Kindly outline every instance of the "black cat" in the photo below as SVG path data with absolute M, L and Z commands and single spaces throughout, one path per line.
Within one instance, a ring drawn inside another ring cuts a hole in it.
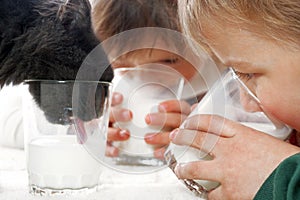
M 113 72 L 101 47 L 92 30 L 91 23 L 91 7 L 88 0 L 0 0 L 1 4 L 0 9 L 0 85 L 11 84 L 19 84 L 28 79 L 67 80 L 98 80 L 111 82 L 113 76 Z M 69 93 L 68 98 L 51 98 L 49 93 L 49 105 L 40 106 L 45 113 L 48 120 L 53 123 L 62 123 L 62 110 L 66 107 L 72 107 L 72 86 L 61 91 L 62 94 Z M 85 121 L 93 118 L 92 113 L 84 112 L 79 112 L 86 109 L 78 108 L 77 116 Z M 29 85 L 31 93 L 39 104 L 39 85 Z M 87 72 L 78 75 L 78 71 L 85 60 Z M 86 62 L 86 58 L 93 49 L 95 49 L 92 56 Z M 101 93 L 108 91 L 97 90 L 98 96 L 101 97 Z M 81 101 L 86 103 L 86 98 Z M 68 115 L 74 115 L 71 111 Z M 100 56 L 95 56 L 98 52 Z M 94 108 L 99 110 L 102 108 Z

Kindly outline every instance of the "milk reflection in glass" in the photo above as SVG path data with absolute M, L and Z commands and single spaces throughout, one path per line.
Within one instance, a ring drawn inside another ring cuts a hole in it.
M 25 148 L 28 174 L 29 192 L 35 195 L 65 195 L 81 193 L 88 193 L 96 191 L 98 184 L 98 180 L 102 170 L 101 163 L 95 159 L 95 157 L 86 147 L 92 137 L 106 135 L 108 124 L 111 84 L 104 82 L 82 81 L 84 82 L 64 81 L 28 80 L 23 85 L 28 89 L 23 94 L 23 122 L 25 137 Z M 103 146 L 107 143 L 104 139 Z M 79 102 L 84 102 L 84 104 L 79 104 Z M 104 154 L 104 150 L 100 151 Z
M 138 165 L 144 163 L 143 159 L 148 160 L 152 158 L 154 159 L 153 154 L 154 150 L 153 145 L 149 145 L 144 141 L 145 133 L 157 133 L 163 130 L 163 126 L 149 126 L 145 121 L 146 114 L 157 112 L 159 103 L 169 100 L 179 99 L 181 94 L 184 81 L 182 77 L 176 72 L 159 68 L 120 68 L 115 70 L 115 77 L 113 81 L 114 87 L 113 91 L 121 93 L 123 96 L 123 101 L 120 107 L 131 110 L 134 118 L 128 122 L 117 122 L 113 125 L 130 131 L 130 136 L 129 140 L 121 142 L 114 142 L 114 146 L 119 148 L 120 155 L 118 159 L 126 159 L 121 162 L 127 164 L 134 164 Z M 159 163 L 152 162 L 154 166 Z

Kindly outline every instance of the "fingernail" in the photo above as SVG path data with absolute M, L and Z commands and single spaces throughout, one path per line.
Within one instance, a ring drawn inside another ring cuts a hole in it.
M 118 154 L 118 149 L 114 148 L 111 148 L 107 151 L 109 151 L 109 155 L 112 157 L 116 157 Z
M 162 148 L 157 150 L 154 152 L 155 157 L 161 159 L 165 158 L 164 157 L 165 150 L 166 149 Z
M 151 118 L 150 114 L 147 114 L 145 118 L 145 120 L 146 124 L 150 124 L 151 122 Z
M 114 94 L 113 92 L 113 97 L 115 102 L 121 102 L 123 97 L 122 94 L 115 92 Z
M 119 134 L 122 138 L 126 138 L 130 136 L 130 134 L 128 130 L 121 130 L 120 129 Z
M 181 164 L 177 164 L 174 170 L 175 173 L 178 178 L 180 179 L 180 172 Z
M 145 138 L 146 141 L 152 141 L 154 138 L 156 134 L 155 134 L 150 133 L 146 134 L 144 138 Z
M 179 131 L 179 129 L 177 128 L 173 130 L 169 135 L 169 139 L 172 140 L 176 137 Z
M 132 119 L 132 115 L 133 115 L 131 111 L 127 110 L 126 110 L 122 112 L 122 115 L 125 120 L 129 120 Z
M 165 105 L 161 104 L 158 106 L 158 110 L 161 112 L 166 112 L 166 110 L 167 110 Z

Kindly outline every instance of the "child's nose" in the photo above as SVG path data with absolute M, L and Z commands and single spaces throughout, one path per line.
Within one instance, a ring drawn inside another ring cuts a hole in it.
M 241 89 L 240 92 L 240 100 L 241 104 L 243 107 L 245 111 L 250 112 L 257 112 L 262 111 L 261 107 L 259 103 L 255 98 L 256 97 L 251 96 L 248 92 L 243 89 Z

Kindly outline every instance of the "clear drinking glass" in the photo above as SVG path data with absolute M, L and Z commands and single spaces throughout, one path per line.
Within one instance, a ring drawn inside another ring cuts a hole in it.
M 130 131 L 130 136 L 129 140 L 120 142 L 114 142 L 113 145 L 119 149 L 119 156 L 114 159 L 115 163 L 122 165 L 134 165 L 157 166 L 161 166 L 166 163 L 162 160 L 155 158 L 153 154 L 154 150 L 154 146 L 146 143 L 144 139 L 146 133 L 157 133 L 163 131 L 169 131 L 160 126 L 150 126 L 145 123 L 145 116 L 150 113 L 158 112 L 157 105 L 165 100 L 180 99 L 184 83 L 184 79 L 179 73 L 164 66 L 153 66 L 151 67 L 119 68 L 114 70 L 113 91 L 121 93 L 123 96 L 123 101 L 120 107 L 131 110 L 133 114 L 133 119 L 129 122 L 117 122 L 113 125 L 122 129 L 126 129 Z
M 89 81 L 69 81 L 35 80 L 28 80 L 23 83 L 28 87 L 28 91 L 24 92 L 23 97 L 23 111 L 25 142 L 25 147 L 29 185 L 29 192 L 33 194 L 44 195 L 70 194 L 95 191 L 98 185 L 99 176 L 102 170 L 101 164 L 85 149 L 83 144 L 87 143 L 92 135 L 104 138 L 107 132 L 109 116 L 109 109 L 111 101 L 111 84 L 107 82 Z M 104 155 L 105 141 L 103 140 L 102 151 Z
M 244 125 L 273 136 L 283 140 L 287 138 L 291 131 L 289 127 L 280 122 L 264 111 L 258 99 L 237 76 L 232 68 L 230 68 L 224 72 L 221 77 L 212 87 L 198 104 L 196 108 L 191 113 L 188 118 L 195 115 L 204 114 L 209 114 L 223 116 L 223 117 L 240 123 Z M 170 167 L 173 171 L 177 163 L 183 163 L 202 160 L 208 160 L 212 159 L 209 154 L 193 148 L 192 147 L 182 146 L 171 144 L 165 153 L 165 157 Z M 220 183 L 204 180 L 183 180 L 184 184 L 198 196 L 205 197 L 207 192 L 208 191 L 218 186 Z M 212 138 L 206 137 L 202 147 L 208 151 L 212 150 L 218 139 L 217 137 Z M 185 122 L 179 127 L 183 128 Z

